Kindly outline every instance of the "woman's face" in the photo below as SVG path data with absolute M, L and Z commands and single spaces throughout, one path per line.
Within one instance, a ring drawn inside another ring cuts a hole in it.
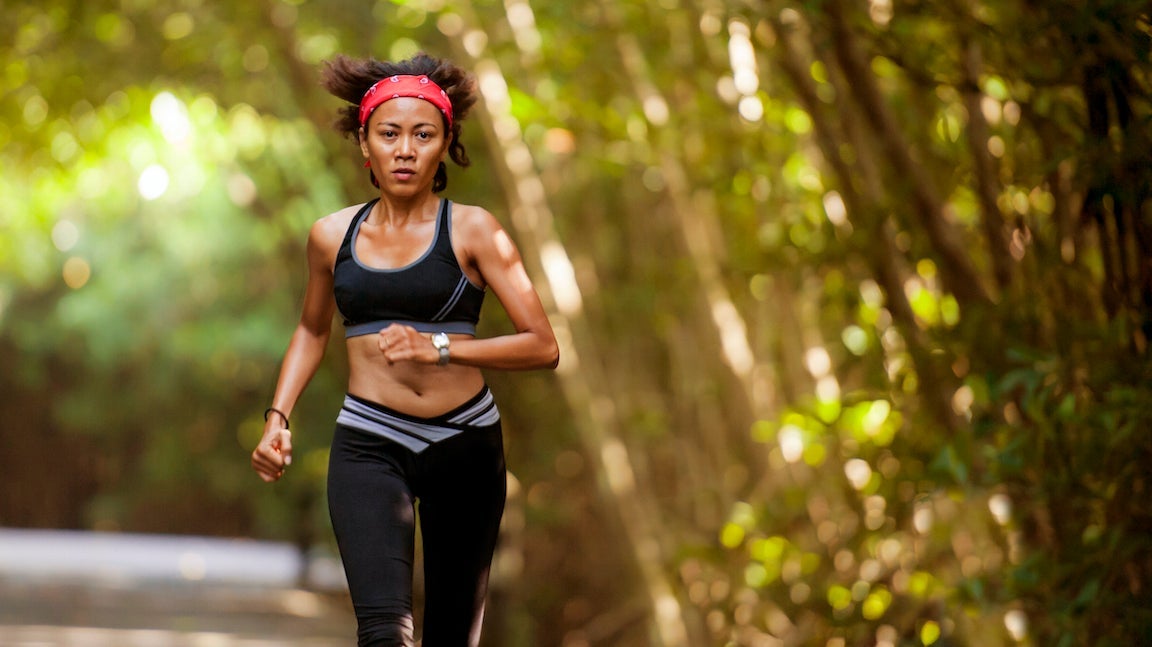
M 385 102 L 375 109 L 361 133 L 360 142 L 363 154 L 371 163 L 372 170 L 383 192 L 400 196 L 410 196 L 431 188 L 439 163 L 445 158 L 449 142 L 443 118 L 438 108 L 429 102 L 415 97 L 399 97 Z

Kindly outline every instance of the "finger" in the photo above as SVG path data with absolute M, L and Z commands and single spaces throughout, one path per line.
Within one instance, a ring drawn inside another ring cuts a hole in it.
M 278 456 L 271 457 L 264 455 L 253 455 L 252 466 L 258 473 L 272 475 L 279 473 L 283 470 L 283 466 Z
M 291 433 L 286 429 L 281 429 L 278 433 L 280 455 L 285 466 L 290 465 L 292 461 L 292 454 Z
M 278 470 L 282 470 L 286 463 L 286 455 L 284 450 L 286 443 L 289 451 L 291 451 L 289 438 L 290 434 L 286 429 L 280 428 L 271 431 L 263 443 L 261 443 L 261 454 L 272 467 Z
M 278 480 L 284 471 L 258 451 L 254 451 L 252 457 L 252 466 L 263 481 L 268 482 L 272 482 Z
M 271 483 L 277 481 L 283 473 L 281 472 L 274 473 L 258 472 L 258 476 L 266 483 Z
M 425 339 L 425 335 L 416 330 L 414 327 L 408 326 L 402 326 L 402 338 L 406 346 L 410 348 L 416 346 Z
M 253 453 L 253 461 L 254 467 L 262 468 L 266 471 L 274 472 L 282 470 L 284 464 L 283 455 L 280 449 L 282 435 L 288 432 L 282 428 L 271 431 L 257 446 Z

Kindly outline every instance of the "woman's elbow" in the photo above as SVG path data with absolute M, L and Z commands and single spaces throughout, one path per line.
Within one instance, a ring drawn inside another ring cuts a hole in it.
M 544 348 L 541 354 L 541 368 L 545 368 L 551 370 L 556 369 L 559 364 L 560 355 L 558 343 L 553 338 Z
M 301 320 L 298 324 L 295 333 L 295 338 L 303 343 L 325 349 L 329 341 L 331 334 L 331 325 L 318 324 L 305 320 Z

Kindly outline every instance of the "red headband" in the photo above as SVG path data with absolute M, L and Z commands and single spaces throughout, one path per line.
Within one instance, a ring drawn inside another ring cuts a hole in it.
M 452 128 L 453 120 L 451 103 L 446 93 L 438 85 L 425 75 L 396 75 L 379 81 L 369 88 L 360 102 L 359 119 L 361 126 L 365 126 L 373 110 L 388 100 L 401 97 L 412 97 L 422 99 L 431 103 L 438 108 L 446 118 L 448 129 Z

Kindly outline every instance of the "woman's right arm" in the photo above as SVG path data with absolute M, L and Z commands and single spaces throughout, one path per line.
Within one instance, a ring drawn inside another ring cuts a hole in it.
M 310 232 L 307 245 L 308 277 L 301 317 L 284 355 L 274 396 L 266 421 L 263 437 L 252 454 L 251 464 L 265 482 L 277 481 L 283 474 L 284 469 L 291 461 L 291 443 L 286 421 L 296 402 L 320 365 L 328 343 L 335 306 L 332 289 L 333 280 L 332 273 L 336 251 L 343 238 L 335 214 L 315 222 Z

